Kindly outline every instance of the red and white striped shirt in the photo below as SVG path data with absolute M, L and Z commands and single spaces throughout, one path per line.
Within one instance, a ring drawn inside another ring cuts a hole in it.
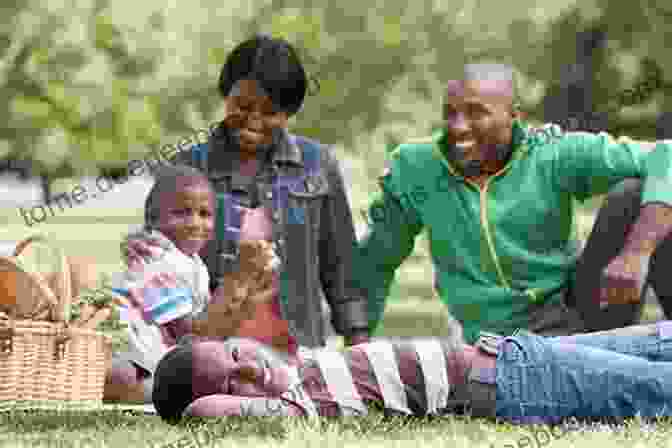
M 305 361 L 299 370 L 300 386 L 287 392 L 282 398 L 301 407 L 307 415 L 326 416 L 366 415 L 371 406 L 402 414 L 419 416 L 435 414 L 449 405 L 449 396 L 456 385 L 464 383 L 468 369 L 467 352 L 474 349 L 468 346 L 457 348 L 453 345 L 439 339 L 427 339 L 402 342 L 378 341 L 350 348 L 344 353 L 333 351 L 317 351 L 313 358 Z

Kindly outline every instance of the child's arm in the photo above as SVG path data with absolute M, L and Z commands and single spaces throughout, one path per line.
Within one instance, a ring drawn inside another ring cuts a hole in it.
M 194 319 L 192 323 L 192 331 L 196 336 L 219 337 L 227 337 L 234 336 L 240 327 L 243 321 L 253 318 L 258 304 L 271 301 L 276 292 L 272 286 L 259 290 L 255 287 L 255 291 L 251 292 L 252 285 L 236 279 L 230 279 L 216 290 L 204 318 L 200 319 Z

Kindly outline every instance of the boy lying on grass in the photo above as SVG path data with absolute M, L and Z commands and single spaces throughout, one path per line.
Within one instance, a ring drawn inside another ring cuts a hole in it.
M 114 401 L 151 403 L 153 374 L 160 358 L 175 345 L 182 336 L 191 335 L 202 338 L 238 336 L 257 338 L 272 347 L 275 355 L 282 358 L 296 349 L 286 322 L 280 318 L 276 294 L 277 275 L 274 270 L 273 252 L 270 243 L 260 238 L 255 212 L 251 210 L 243 216 L 240 246 L 240 270 L 227 275 L 222 284 L 210 297 L 208 272 L 198 253 L 213 236 L 215 209 L 214 192 L 207 178 L 192 167 L 167 167 L 157 178 L 147 198 L 148 212 L 142 237 L 161 242 L 162 250 L 149 260 L 140 260 L 133 262 L 117 282 L 115 290 L 128 298 L 127 312 L 129 352 L 114 355 L 106 380 L 105 400 Z
M 423 416 L 465 412 L 477 417 L 494 417 L 514 423 L 536 424 L 540 423 L 555 424 L 572 417 L 581 419 L 672 416 L 672 320 L 655 324 L 631 327 L 605 332 L 562 337 L 543 337 L 523 331 L 506 338 L 483 334 L 476 346 L 465 345 L 458 331 L 448 339 L 409 340 L 400 342 L 376 341 L 347 348 L 345 352 L 323 351 L 299 364 L 299 382 L 292 384 L 287 368 L 266 356 L 265 347 L 256 340 L 209 341 L 180 344 L 158 363 L 153 394 L 155 407 L 164 421 L 175 422 L 184 416 L 217 417 L 237 415 L 252 416 L 361 416 L 376 408 L 397 415 Z

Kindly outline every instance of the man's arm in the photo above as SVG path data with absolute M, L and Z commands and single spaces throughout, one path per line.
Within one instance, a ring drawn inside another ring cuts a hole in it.
M 640 215 L 627 236 L 626 242 L 623 252 L 643 254 L 650 257 L 658 246 L 672 230 L 672 206 L 664 203 L 655 203 L 651 202 L 643 205 L 640 211 Z
M 625 246 L 604 270 L 600 298 L 601 303 L 618 303 L 639 302 L 647 275 L 650 258 L 657 247 L 672 230 L 672 146 L 664 142 L 639 142 L 624 138 L 616 140 L 605 134 L 574 133 L 561 142 L 556 160 L 556 178 L 561 185 L 581 199 L 597 194 L 604 194 L 614 183 L 629 177 L 642 178 L 643 187 L 640 214 L 626 238 Z
M 380 191 L 370 204 L 367 217 L 368 221 L 367 233 L 358 244 L 352 265 L 352 273 L 356 286 L 367 297 L 369 306 L 369 325 L 372 332 L 377 328 L 383 316 L 389 291 L 398 268 L 413 250 L 416 238 L 423 228 L 423 224 L 413 208 L 404 199 L 401 163 L 398 150 L 393 153 L 391 167 L 379 180 Z
M 331 190 L 322 207 L 320 221 L 319 253 L 320 263 L 320 278 L 326 299 L 332 311 L 332 323 L 336 331 L 347 338 L 346 342 L 365 340 L 369 335 L 368 310 L 367 298 L 355 288 L 350 278 L 353 251 L 356 244 L 356 235 L 351 211 L 338 162 L 331 152 L 326 149 L 323 161 Z
M 616 139 L 606 133 L 566 132 L 553 147 L 553 176 L 557 186 L 582 201 L 590 197 L 607 193 L 611 187 L 627 178 L 639 178 L 643 180 L 642 205 L 658 202 L 672 206 L 672 145 L 662 142 L 651 142 L 637 141 L 624 137 Z
M 625 251 L 652 252 L 672 228 L 672 214 L 669 209 L 672 205 L 672 146 L 666 142 L 635 141 L 625 138 L 615 139 L 606 133 L 594 134 L 577 132 L 566 134 L 558 146 L 555 161 L 555 181 L 565 190 L 570 192 L 580 200 L 596 195 L 607 193 L 612 186 L 626 178 L 641 178 L 643 183 L 641 214 L 627 237 Z

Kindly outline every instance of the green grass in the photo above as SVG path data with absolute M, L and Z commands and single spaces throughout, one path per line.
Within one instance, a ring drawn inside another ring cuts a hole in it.
M 618 427 L 582 425 L 579 430 L 566 431 L 544 427 L 517 427 L 480 420 L 469 420 L 451 417 L 431 419 L 384 419 L 380 414 L 357 420 L 323 421 L 316 428 L 299 419 L 221 419 L 189 422 L 178 426 L 167 425 L 154 416 L 146 416 L 139 413 L 105 408 L 97 412 L 75 413 L 60 413 L 44 411 L 0 413 L 0 447 L 165 447 L 172 446 L 195 447 L 339 447 L 433 447 L 540 448 L 545 446 L 556 448 L 609 446 L 630 447 L 672 447 L 672 426 L 669 421 L 662 421 L 654 426 L 635 420 Z M 112 272 L 120 267 L 119 241 L 130 226 L 141 222 L 140 211 L 116 210 L 112 216 L 95 217 L 83 206 L 53 218 L 46 224 L 30 228 L 25 226 L 14 210 L 0 212 L 0 240 L 16 240 L 37 232 L 47 234 L 66 247 L 69 254 L 95 256 L 104 272 Z M 431 265 L 426 256 L 426 244 L 421 241 L 412 258 L 400 270 L 380 331 L 381 336 L 427 336 L 446 334 L 445 308 L 433 295 L 431 289 Z M 592 217 L 585 212 L 581 219 L 583 235 L 587 235 Z M 114 333 L 116 349 L 123 348 L 125 341 L 122 333 Z M 656 319 L 658 311 L 656 306 L 647 308 L 647 320 Z M 180 445 L 168 445 L 180 441 Z
M 598 446 L 640 447 L 669 446 L 670 428 L 669 422 L 660 424 L 654 429 L 643 422 L 633 421 L 621 427 L 610 427 L 603 425 L 577 427 L 513 427 L 501 424 L 497 425 L 481 420 L 471 420 L 451 417 L 428 419 L 384 418 L 378 414 L 362 419 L 325 420 L 314 426 L 300 419 L 245 419 L 235 418 L 185 422 L 177 427 L 164 424 L 154 417 L 142 417 L 128 412 L 112 411 L 100 411 L 80 415 L 48 413 L 17 413 L 0 415 L 0 426 L 7 429 L 0 437 L 0 446 L 37 447 L 164 447 L 172 446 L 193 447 L 285 447 L 289 448 L 312 447 L 378 447 L 385 448 L 415 446 L 420 447 L 481 447 L 496 448 L 549 446 L 555 448 Z

